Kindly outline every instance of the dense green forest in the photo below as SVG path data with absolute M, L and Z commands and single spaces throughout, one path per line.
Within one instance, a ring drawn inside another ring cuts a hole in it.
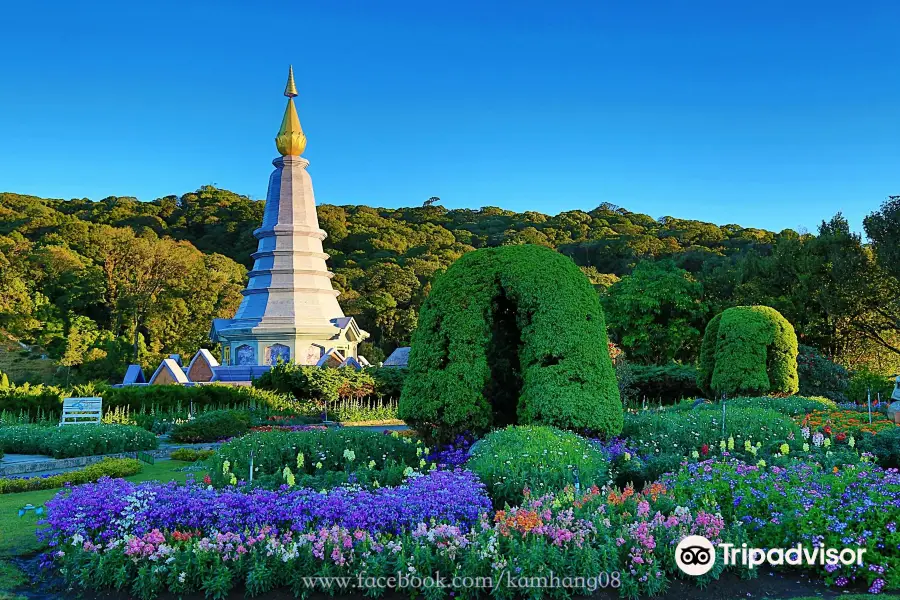
M 551 216 L 535 212 L 518 213 L 494 207 L 449 210 L 437 204 L 398 209 L 320 205 L 320 226 L 329 233 L 325 243 L 342 307 L 373 335 L 363 352 L 373 363 L 398 346 L 408 344 L 433 278 L 461 255 L 475 248 L 508 244 L 538 244 L 553 248 L 574 260 L 596 286 L 606 309 L 610 336 L 634 363 L 694 362 L 705 323 L 712 315 L 734 305 L 765 304 L 776 308 L 794 324 L 801 342 L 846 366 L 887 372 L 896 368 L 900 354 L 900 200 L 892 196 L 879 207 L 875 202 L 865 224 L 867 240 L 853 233 L 841 214 L 822 224 L 817 233 L 779 232 L 666 217 L 656 219 L 605 203 L 588 212 L 570 211 Z M 204 344 L 213 317 L 233 317 L 256 244 L 251 232 L 261 223 L 264 202 L 207 185 L 195 192 L 143 202 L 130 197 L 111 197 L 99 201 L 46 199 L 10 193 L 0 193 L 0 331 L 59 362 L 58 378 L 117 379 L 134 357 L 149 368 L 167 353 L 191 354 Z

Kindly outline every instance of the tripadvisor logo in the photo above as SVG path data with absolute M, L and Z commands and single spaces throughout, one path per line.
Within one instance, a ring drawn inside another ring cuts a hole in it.
M 746 543 L 737 548 L 734 544 L 722 543 L 717 546 L 721 551 L 723 565 L 728 566 L 740 565 L 752 569 L 763 564 L 776 565 L 862 565 L 862 556 L 866 552 L 866 548 L 827 548 L 823 546 L 807 547 L 800 544 L 790 548 L 749 548 Z M 675 556 L 676 564 L 687 575 L 700 576 L 709 572 L 716 563 L 716 547 L 704 536 L 691 535 L 682 539 L 676 547 Z
M 676 564 L 686 575 L 699 576 L 706 574 L 713 568 L 716 558 L 715 546 L 704 536 L 691 535 L 682 539 L 676 547 L 675 556 Z

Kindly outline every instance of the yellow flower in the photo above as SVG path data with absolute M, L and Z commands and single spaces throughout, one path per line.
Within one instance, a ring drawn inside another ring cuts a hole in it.
M 853 436 L 850 436 L 848 440 L 848 444 L 851 448 L 855 447 L 855 440 Z
M 782 454 L 786 455 L 790 453 L 790 448 L 788 444 L 786 443 L 782 443 L 779 448 Z
M 351 462 L 355 460 L 356 456 L 354 451 L 346 448 L 343 454 L 344 458 Z
M 720 443 L 720 449 L 723 451 L 725 451 L 727 447 L 727 443 L 725 440 L 721 440 Z
M 762 468 L 766 466 L 766 462 L 764 460 L 760 460 L 759 462 L 758 460 L 757 466 Z
M 237 484 L 237 480 L 236 476 L 232 473 L 230 479 L 230 481 L 231 485 L 235 485 Z
M 417 447 L 416 452 L 417 456 L 421 456 L 422 454 L 422 449 L 421 447 Z
M 225 460 L 222 465 L 222 469 L 223 475 L 228 473 L 229 471 L 230 465 L 230 461 L 226 460 Z
M 691 455 L 693 459 L 699 459 L 699 452 L 695 450 L 694 450 Z
M 432 462 L 430 467 L 430 471 L 431 469 L 433 471 L 437 469 L 437 466 L 435 462 Z
M 421 459 L 419 465 L 420 468 L 424 468 L 426 464 L 426 461 L 423 459 Z
M 317 462 L 315 465 L 316 469 L 321 469 L 323 465 L 322 464 L 321 462 Z
M 631 455 L 629 452 L 625 452 L 624 455 L 624 459 L 625 461 L 629 461 L 631 459 Z
M 305 459 L 303 454 L 302 452 L 297 454 L 297 468 L 300 469 L 303 467 Z
M 752 445 L 750 441 L 748 439 L 744 444 L 744 450 L 748 452 L 751 452 L 752 450 Z
M 804 452 L 809 452 L 810 448 L 809 444 L 808 443 L 804 443 L 802 447 Z
M 295 484 L 295 477 L 291 470 L 288 466 L 285 466 L 282 473 L 284 479 L 289 487 L 293 487 Z
M 824 447 L 830 447 L 831 443 L 831 442 L 830 438 L 825 438 L 823 442 Z
M 377 465 L 376 464 L 374 460 L 370 460 L 368 464 L 368 467 L 371 469 L 375 469 L 373 468 Z
M 728 439 L 727 444 L 729 450 L 734 450 L 735 448 L 735 441 L 734 439 L 731 435 Z
M 403 475 L 407 477 L 411 476 L 414 472 L 413 468 L 408 466 L 403 470 Z

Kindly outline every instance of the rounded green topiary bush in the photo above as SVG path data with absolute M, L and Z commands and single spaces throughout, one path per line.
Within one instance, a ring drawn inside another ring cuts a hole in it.
M 698 385 L 709 394 L 748 395 L 781 394 L 795 394 L 799 388 L 798 368 L 797 364 L 798 344 L 793 326 L 774 308 L 763 306 L 740 306 L 725 310 L 710 321 L 705 332 L 701 349 L 698 379 Z
M 526 487 L 533 496 L 540 496 L 578 483 L 584 489 L 605 484 L 608 476 L 608 461 L 601 451 L 585 439 L 575 434 L 550 427 L 532 426 L 513 426 L 491 433 L 473 447 L 466 467 L 476 473 L 486 486 L 495 506 L 501 509 L 506 503 L 511 506 L 521 504 Z
M 400 400 L 399 415 L 425 437 L 445 441 L 466 430 L 478 432 L 509 424 L 542 424 L 614 435 L 622 430 L 622 407 L 615 375 L 608 352 L 605 322 L 598 296 L 587 278 L 569 258 L 541 246 L 524 245 L 482 249 L 462 255 L 436 282 L 422 308 L 409 357 L 409 370 Z
M 245 434 L 249 431 L 251 420 L 249 415 L 246 411 L 230 410 L 215 410 L 201 413 L 193 419 L 176 425 L 170 435 L 171 439 L 177 442 L 186 443 L 212 442 Z

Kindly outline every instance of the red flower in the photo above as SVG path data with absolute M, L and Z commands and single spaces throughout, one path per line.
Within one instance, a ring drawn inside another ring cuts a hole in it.
M 706 457 L 709 453 L 709 445 L 707 444 L 703 444 L 700 450 L 700 454 Z
M 836 440 L 840 442 L 843 442 L 846 438 L 847 437 L 846 433 L 842 432 L 836 436 Z
M 209 475 L 210 474 L 206 474 L 203 480 L 204 484 L 209 485 L 211 484 L 211 479 Z
M 832 430 L 830 426 L 825 426 L 824 429 L 824 433 L 825 433 L 830 435 L 832 432 Z

